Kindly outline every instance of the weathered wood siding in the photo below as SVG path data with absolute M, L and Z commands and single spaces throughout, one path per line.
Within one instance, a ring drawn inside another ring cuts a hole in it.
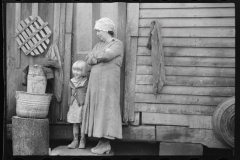
M 16 115 L 16 106 L 15 91 L 26 91 L 26 87 L 22 85 L 23 72 L 22 72 L 25 67 L 30 64 L 34 64 L 34 58 L 30 56 L 26 56 L 25 53 L 17 48 L 18 47 L 17 43 L 15 39 L 15 31 L 17 27 L 21 20 L 24 20 L 31 15 L 34 16 L 39 15 L 43 20 L 48 22 L 49 27 L 53 32 L 53 14 L 52 12 L 54 8 L 54 4 L 48 4 L 38 3 L 40 4 L 32 3 L 8 3 L 6 7 L 6 29 L 7 27 L 6 34 L 6 40 L 7 52 L 6 56 L 7 60 L 6 62 L 7 71 L 7 75 L 6 79 L 7 83 L 7 107 L 6 105 L 7 113 L 7 120 L 10 121 L 12 116 Z M 53 43 L 53 39 L 51 35 L 49 45 Z M 38 57 L 43 57 L 47 51 L 46 51 Z
M 6 79 L 7 83 L 7 119 L 9 123 L 12 116 L 16 115 L 16 106 L 15 91 L 26 91 L 26 87 L 22 85 L 23 72 L 22 72 L 25 67 L 30 64 L 34 64 L 35 60 L 44 57 L 52 43 L 56 43 L 58 47 L 62 61 L 64 74 L 64 80 L 62 96 L 62 100 L 59 104 L 54 97 L 51 103 L 48 118 L 50 119 L 50 123 L 66 123 L 68 108 L 67 103 L 68 99 L 67 95 L 68 89 L 68 81 L 72 76 L 71 69 L 72 63 L 79 59 L 84 60 L 87 53 L 91 51 L 94 45 L 99 41 L 94 30 L 95 21 L 103 17 L 108 17 L 112 19 L 116 25 L 116 31 L 115 36 L 122 41 L 125 47 L 126 8 L 126 3 L 51 3 L 8 3 L 6 7 L 7 14 L 6 19 L 7 37 L 6 35 L 7 43 L 7 75 Z M 25 19 L 31 15 L 34 16 L 40 16 L 44 22 L 48 22 L 48 26 L 52 32 L 50 38 L 50 42 L 46 51 L 37 57 L 27 56 L 17 48 L 17 44 L 15 38 L 15 30 L 20 21 Z M 121 106 L 123 109 L 124 72 L 125 60 L 123 63 L 121 79 Z
M 63 86 L 64 88 L 63 93 L 66 92 L 67 80 L 69 77 L 68 73 L 70 72 L 69 66 L 70 68 L 71 58 L 71 34 L 72 23 L 71 25 L 72 17 L 72 3 L 64 4 L 66 3 L 7 3 L 6 8 L 6 22 L 7 56 L 7 75 L 6 79 L 7 83 L 7 121 L 10 123 L 12 116 L 16 115 L 16 106 L 15 91 L 26 91 L 26 86 L 22 86 L 23 71 L 27 65 L 32 64 L 39 58 L 43 58 L 46 54 L 50 46 L 54 43 L 56 43 L 58 47 L 63 66 L 64 73 L 64 82 Z M 52 34 L 50 37 L 50 42 L 46 51 L 40 55 L 36 57 L 26 56 L 23 51 L 17 49 L 17 44 L 15 38 L 15 30 L 21 20 L 24 20 L 31 15 L 34 16 L 40 16 L 44 22 L 48 22 L 48 26 L 52 32 Z M 57 122 L 57 120 L 61 121 L 63 112 L 65 106 L 60 104 L 66 103 L 65 94 L 63 94 L 63 98 L 61 103 L 58 103 L 54 96 L 50 106 L 48 117 L 51 123 Z M 50 86 L 47 91 L 51 92 L 52 88 Z
M 212 138 L 212 125 L 211 118 L 216 107 L 220 102 L 229 97 L 235 95 L 235 7 L 233 3 L 168 3 L 159 3 L 155 4 L 147 3 L 139 3 L 139 9 L 138 42 L 137 49 L 136 72 L 135 99 L 135 112 L 139 112 L 140 124 L 161 126 L 163 125 L 172 126 L 172 130 L 176 130 L 176 135 L 178 130 L 177 126 L 190 128 L 185 131 L 200 129 L 209 130 L 203 133 L 209 132 Z M 150 23 L 154 20 L 158 20 L 162 27 L 161 34 L 162 32 L 163 47 L 165 58 L 166 84 L 156 98 L 154 95 L 152 87 L 152 71 L 150 51 L 146 48 L 150 29 Z M 162 134 L 166 132 L 163 128 L 156 127 L 156 137 L 158 141 L 170 141 L 171 137 L 165 138 Z M 203 144 L 216 147 L 219 142 L 209 142 Z M 188 138 L 184 136 L 180 139 L 175 140 L 176 143 Z M 186 141 L 195 142 L 194 138 Z

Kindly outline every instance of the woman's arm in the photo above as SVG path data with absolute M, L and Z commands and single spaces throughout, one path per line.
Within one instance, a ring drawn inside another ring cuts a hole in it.
M 86 56 L 85 60 L 88 65 L 93 65 L 97 64 L 97 60 L 96 59 L 93 55 L 96 50 L 96 48 L 98 44 L 96 44 L 91 52 Z
M 102 62 L 109 61 L 115 58 L 115 57 L 123 55 L 123 45 L 121 41 L 119 41 L 115 43 L 108 48 L 104 50 L 104 51 L 97 54 L 95 55 L 97 56 L 95 56 L 98 62 Z
M 94 55 L 90 53 L 86 56 L 85 60 L 88 65 L 93 65 L 97 64 L 97 59 L 93 56 Z

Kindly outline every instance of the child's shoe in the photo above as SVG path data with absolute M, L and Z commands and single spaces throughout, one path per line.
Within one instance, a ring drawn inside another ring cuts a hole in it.
M 80 141 L 79 146 L 80 149 L 85 148 L 86 140 L 86 138 L 85 137 L 81 137 Z
M 67 148 L 72 149 L 77 148 L 78 144 L 78 139 L 74 139 L 71 144 L 68 145 Z

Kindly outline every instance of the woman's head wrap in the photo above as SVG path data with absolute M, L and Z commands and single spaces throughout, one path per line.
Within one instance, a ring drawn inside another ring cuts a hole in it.
M 105 31 L 107 32 L 108 31 L 113 31 L 113 33 L 115 29 L 115 25 L 114 23 L 111 19 L 107 18 L 102 18 L 96 21 L 94 29 Z

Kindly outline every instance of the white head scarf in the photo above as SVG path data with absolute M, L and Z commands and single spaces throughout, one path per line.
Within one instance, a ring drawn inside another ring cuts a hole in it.
M 104 31 L 113 31 L 115 30 L 115 26 L 114 22 L 110 19 L 105 17 L 106 18 L 102 18 L 96 21 L 94 29 L 96 29 Z

